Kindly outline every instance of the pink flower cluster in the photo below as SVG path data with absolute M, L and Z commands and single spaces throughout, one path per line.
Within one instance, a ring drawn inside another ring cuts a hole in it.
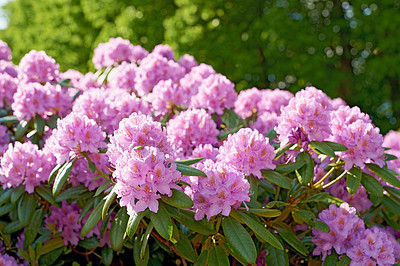
M 18 86 L 18 79 L 14 78 L 11 76 L 5 73 L 0 73 L 0 107 L 3 108 L 3 107 L 11 105 L 13 102 L 13 96 L 17 90 Z
M 93 62 L 96 69 L 102 69 L 100 68 L 111 66 L 117 63 L 124 61 L 133 62 L 137 62 L 147 56 L 148 52 L 142 47 L 138 45 L 136 46 L 132 45 L 128 40 L 117 37 L 119 38 L 112 38 L 106 43 L 100 43 L 94 51 Z
M 198 93 L 198 89 L 201 84 L 202 84 L 203 80 L 207 78 L 209 76 L 216 73 L 212 66 L 203 63 L 198 66 L 193 67 L 184 77 L 180 79 L 179 83 L 181 88 L 184 92 L 190 98 Z
M 343 203 L 338 207 L 332 203 L 328 209 L 322 211 L 319 215 L 320 220 L 327 224 L 330 229 L 329 233 L 319 231 L 313 228 L 312 231 L 314 235 L 312 241 L 316 246 L 312 255 L 318 255 L 322 253 L 323 259 L 331 253 L 333 247 L 338 255 L 345 254 L 352 260 L 350 265 L 393 265 L 400 257 L 400 244 L 390 232 L 382 228 L 375 226 L 369 229 L 365 229 L 364 222 L 357 216 L 355 208 L 349 207 L 348 203 Z
M 121 64 L 116 67 L 111 71 L 109 76 L 108 78 L 109 82 L 109 86 L 112 88 L 118 88 L 126 90 L 130 92 L 132 92 L 132 91 L 136 93 L 135 82 L 136 75 L 138 67 L 137 67 L 136 63 L 134 63 L 122 62 Z
M 18 67 L 16 66 L 11 62 L 3 60 L 0 60 L 0 73 L 7 74 L 11 76 L 12 77 L 17 78 L 18 76 Z
M 43 51 L 38 51 L 32 50 L 22 58 L 19 64 L 19 72 L 18 76 L 21 81 L 28 82 L 37 82 L 41 83 L 57 81 L 59 74 L 59 66 L 53 58 L 49 56 Z
M 383 156 L 383 147 L 382 149 L 383 137 L 379 132 L 379 128 L 375 127 L 367 115 L 361 112 L 358 107 L 351 108 L 347 106 L 340 106 L 336 111 L 331 112 L 331 121 L 329 125 L 332 130 L 332 136 L 329 140 L 345 145 L 349 150 L 337 153 L 342 160 L 346 161 L 345 168 L 347 171 L 354 165 L 364 169 L 365 163 L 374 163 L 382 167 L 384 165 Z
M 108 149 L 107 154 L 111 163 L 115 165 L 119 157 L 126 151 L 130 152 L 138 146 L 150 146 L 158 148 L 161 152 L 166 153 L 171 152 L 171 146 L 164 131 L 162 129 L 160 123 L 155 121 L 149 116 L 141 114 L 133 113 L 127 118 L 125 118 L 120 122 L 119 127 L 110 138 L 110 142 L 108 145 Z
M 79 115 L 73 112 L 64 118 L 57 121 L 57 129 L 53 130 L 52 134 L 46 142 L 44 149 L 45 149 L 53 153 L 57 160 L 57 164 L 62 164 L 78 154 L 83 152 L 98 153 L 98 149 L 107 147 L 105 141 L 106 135 L 96 123 L 96 122 L 84 115 Z
M 35 187 L 46 181 L 50 173 L 54 166 L 53 160 L 53 156 L 45 151 L 39 150 L 37 145 L 32 144 L 28 142 L 25 143 L 15 142 L 14 147 L 11 143 L 1 159 L 0 178 L 0 182 L 3 186 L 3 189 L 12 187 L 15 188 L 22 184 L 25 186 L 25 190 L 29 193 L 33 193 Z
M 8 132 L 8 128 L 6 126 L 2 125 L 0 125 L 0 155 L 2 155 L 4 151 L 8 148 L 10 141 L 10 137 Z
M 127 211 L 130 216 L 134 212 L 144 211 L 148 207 L 151 212 L 158 212 L 158 199 L 161 197 L 160 194 L 164 194 L 168 196 L 172 195 L 172 188 L 180 188 L 175 184 L 180 180 L 181 174 L 176 169 L 175 163 L 168 167 L 168 162 L 169 156 L 158 149 L 158 148 L 147 146 L 142 149 L 131 150 L 131 151 L 126 150 L 117 160 L 115 164 L 116 171 L 112 174 L 116 181 L 114 190 L 120 200 L 119 205 L 127 207 Z
M 397 159 L 393 160 L 387 162 L 388 168 L 398 173 L 400 173 L 400 132 L 391 130 L 384 136 L 383 143 L 383 147 L 391 149 L 386 152 L 389 154 L 393 155 L 397 157 Z
M 245 201 L 250 201 L 249 193 L 250 187 L 249 183 L 242 173 L 235 170 L 229 165 L 222 162 L 215 163 L 210 159 L 198 164 L 198 169 L 202 170 L 208 177 L 190 177 L 188 182 L 192 186 L 186 188 L 188 194 L 192 196 L 195 212 L 196 210 L 195 219 L 200 221 L 205 215 L 209 221 L 211 217 L 221 213 L 225 216 L 229 216 L 232 207 L 237 208 Z
M 296 93 L 295 97 L 290 99 L 288 105 L 282 108 L 276 131 L 279 135 L 280 142 L 284 145 L 290 142 L 294 143 L 311 141 L 315 140 L 320 141 L 327 139 L 331 134 L 331 130 L 329 126 L 331 106 L 331 99 L 323 92 L 313 87 L 307 87 L 307 88 Z
M 60 209 L 53 205 L 52 204 L 51 209 L 52 209 L 51 214 L 46 217 L 45 222 L 47 226 L 53 234 L 61 233 L 62 238 L 65 246 L 67 246 L 70 244 L 74 245 L 78 245 L 79 240 L 81 239 L 80 234 L 83 224 L 78 221 L 81 211 L 80 207 L 76 204 L 69 204 L 64 200 Z
M 11 53 L 11 49 L 9 47 L 7 43 L 1 40 L 0 41 L 0 60 L 11 61 L 12 57 Z
M 236 134 L 229 135 L 227 139 L 219 149 L 219 153 L 217 157 L 218 161 L 223 161 L 228 165 L 234 169 L 241 172 L 246 175 L 252 174 L 258 178 L 263 178 L 260 171 L 262 169 L 275 169 L 275 164 L 273 163 L 275 156 L 274 148 L 269 144 L 269 140 L 257 131 L 249 128 L 242 128 Z
M 7 255 L 9 254 L 4 254 L 0 253 L 0 265 L 9 266 L 16 266 L 20 265 L 16 260 L 14 257 Z
M 20 83 L 16 92 L 13 96 L 14 97 L 14 101 L 11 106 L 14 111 L 14 115 L 20 120 L 26 120 L 28 121 L 37 114 L 45 118 L 53 114 L 65 115 L 72 105 L 72 97 L 63 91 L 60 85 L 53 85 L 49 83 L 42 84 L 34 82 L 30 83 Z
M 217 144 L 218 140 L 217 137 L 219 133 L 216 123 L 212 120 L 211 115 L 207 113 L 204 109 L 193 109 L 191 110 L 183 111 L 167 123 L 167 129 L 168 137 L 172 143 L 172 147 L 178 157 L 190 156 L 195 147 L 201 144 Z

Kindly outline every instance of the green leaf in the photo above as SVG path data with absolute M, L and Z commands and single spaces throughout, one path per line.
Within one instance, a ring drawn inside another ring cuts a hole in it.
M 48 127 L 53 128 L 51 129 L 57 128 L 57 121 L 60 117 L 57 115 L 54 115 L 50 116 L 50 119 L 46 119 L 45 122 Z
M 174 163 L 176 164 L 176 168 L 182 175 L 193 176 L 198 176 L 207 177 L 207 175 L 203 172 L 197 169 L 183 164 L 178 163 Z
M 301 185 L 306 186 L 310 183 L 314 175 L 314 163 L 309 153 L 305 152 L 301 152 L 296 158 L 296 161 L 304 161 L 305 165 L 300 168 L 301 169 L 296 170 L 296 175 Z
M 9 203 L 7 204 L 6 204 L 0 207 L 0 216 L 2 216 L 8 213 L 12 210 L 18 205 L 16 204 Z
M 21 120 L 17 127 L 15 135 L 15 139 L 17 140 L 21 140 L 21 139 L 25 134 L 28 128 L 29 124 L 27 121 L 23 120 Z
M 291 181 L 285 176 L 277 172 L 270 170 L 261 170 L 262 176 L 272 183 L 284 188 L 289 189 L 291 188 Z
M 347 266 L 351 263 L 351 259 L 345 254 L 341 254 L 341 256 L 340 261 L 335 265 L 338 266 Z
M 51 172 L 48 179 L 48 184 L 50 185 L 53 181 L 56 176 L 56 175 L 61 168 L 66 164 L 64 163 L 62 164 L 58 164 Z
M 58 202 L 65 201 L 63 200 L 68 200 L 82 193 L 87 191 L 87 189 L 85 186 L 81 185 L 74 187 L 72 187 L 62 192 L 58 195 L 55 197 L 55 201 Z
M 99 247 L 100 243 L 100 242 L 97 237 L 98 236 L 94 236 L 90 238 L 86 238 L 80 241 L 79 242 L 79 246 L 83 247 L 83 248 L 91 250 L 96 248 Z
M 146 245 L 146 251 L 143 258 L 140 257 L 140 252 L 142 244 L 142 234 L 140 234 L 136 236 L 134 240 L 133 256 L 135 264 L 135 265 L 140 266 L 144 266 L 148 265 L 149 259 L 149 245 Z
M 216 233 L 214 228 L 212 224 L 204 219 L 200 221 L 196 221 L 194 218 L 194 213 L 193 213 L 189 211 L 181 210 L 174 212 L 172 212 L 169 207 L 168 209 L 173 218 L 191 230 L 198 233 L 205 235 L 211 235 Z
M 325 144 L 326 144 L 334 151 L 347 151 L 348 149 L 347 147 L 341 144 L 335 142 L 325 141 L 321 142 Z
M 88 161 L 88 166 L 89 170 L 93 173 L 95 173 L 97 169 L 96 168 L 96 164 L 94 162 L 90 161 Z
M 102 261 L 104 265 L 109 266 L 107 265 L 111 265 L 113 258 L 113 250 L 106 245 L 101 249 L 101 261 Z
M 228 266 L 230 265 L 228 257 L 222 247 L 213 245 L 210 250 L 208 256 L 208 265 L 211 266 Z
M 388 192 L 389 192 L 390 195 L 396 197 L 400 199 L 400 190 L 392 187 L 386 186 L 383 188 Z
M 327 143 L 315 141 L 311 141 L 309 144 L 310 148 L 315 151 L 315 152 L 320 154 L 324 154 L 331 157 L 336 157 L 336 156 L 333 150 Z
M 392 171 L 389 170 L 385 168 L 381 168 L 378 166 L 374 164 L 366 164 L 367 168 L 384 180 L 390 184 L 398 188 L 400 188 L 400 179 L 393 174 Z
M 274 247 L 270 245 L 264 245 L 265 250 L 267 250 L 268 251 L 266 256 L 265 257 L 266 265 L 274 265 L 285 266 L 289 266 L 289 259 L 287 254 L 285 250 L 281 250 Z
M 186 235 L 179 231 L 180 238 L 178 242 L 175 244 L 174 245 L 177 251 L 186 259 L 191 262 L 195 262 L 197 260 L 197 256 L 192 244 L 186 236 Z
M 144 259 L 144 257 L 146 250 L 148 247 L 148 241 L 152 231 L 153 231 L 154 227 L 153 222 L 152 224 L 151 220 L 147 227 L 145 232 L 144 233 L 141 238 L 141 244 L 140 252 L 139 254 L 141 259 Z
M 95 202 L 96 199 L 97 201 L 97 198 L 90 197 L 85 203 L 81 211 L 81 213 L 79 217 L 78 222 L 82 222 L 81 221 L 84 217 L 85 215 L 86 217 L 87 213 L 89 213 L 90 209 L 91 211 Z
M 275 160 L 277 160 L 281 156 L 287 151 L 295 146 L 296 144 L 289 143 L 287 144 L 286 145 L 279 148 L 275 150 L 275 155 L 276 153 Z
M 87 220 L 84 224 L 81 230 L 81 236 L 82 238 L 86 236 L 100 220 L 102 216 L 102 212 L 105 201 L 104 199 L 102 200 L 101 200 L 99 204 L 94 208 L 92 212 L 89 216 Z
M 346 176 L 346 186 L 347 190 L 350 194 L 354 194 L 358 189 L 359 185 L 360 186 L 362 175 L 362 171 L 359 167 L 355 166 L 353 166 L 348 172 Z
M 4 117 L 0 117 L 0 123 L 14 123 L 18 122 L 18 120 L 16 116 L 2 116 Z
M 150 211 L 150 216 L 151 220 L 153 223 L 156 230 L 164 239 L 169 240 L 170 240 L 173 232 L 173 227 L 171 218 L 169 214 L 162 204 L 159 204 L 159 208 L 157 213 Z
M 297 161 L 295 162 L 284 164 L 277 165 L 274 171 L 285 174 L 293 172 L 298 169 L 305 165 L 305 161 Z
M 129 217 L 127 213 L 126 207 L 122 207 L 118 212 L 113 221 L 111 225 L 110 232 L 110 241 L 112 249 L 116 251 L 121 249 L 123 242 L 127 224 Z
M 171 161 L 171 163 L 187 165 L 188 166 L 199 162 L 203 160 L 205 158 L 199 157 L 201 158 L 195 158 L 183 160 L 173 161 Z
M 35 192 L 41 196 L 44 199 L 53 205 L 57 207 L 60 207 L 60 205 L 59 203 L 55 201 L 55 198 L 48 187 L 44 187 L 43 185 L 41 186 L 39 186 L 35 187 Z
M 73 87 L 69 85 L 71 84 L 70 83 L 71 79 L 64 79 L 62 80 L 58 83 L 58 84 L 63 87 Z
M 280 227 L 277 227 L 276 229 L 281 237 L 290 245 L 296 250 L 300 253 L 306 256 L 309 252 L 303 243 L 303 242 L 300 241 L 296 235 L 292 232 Z
M 383 205 L 387 207 L 391 212 L 398 214 L 400 214 L 400 204 L 392 199 L 385 195 L 384 195 L 382 199 L 382 201 Z
M 109 185 L 111 184 L 111 180 L 107 180 L 99 186 L 96 191 L 94 196 L 98 196 L 100 194 L 105 190 L 106 190 Z
M 247 214 L 242 212 L 237 212 L 242 220 L 254 233 L 258 234 L 261 239 L 266 242 L 279 249 L 283 249 L 283 247 L 278 239 L 260 223 L 252 218 Z
M 35 127 L 39 136 L 43 136 L 45 126 L 45 122 L 42 117 L 41 115 L 37 114 L 35 117 Z
M 330 194 L 327 192 L 323 192 L 316 194 L 312 195 L 307 199 L 303 202 L 314 202 L 322 201 L 328 198 L 329 196 L 330 198 Z M 304 201 L 300 201 L 302 202 Z
M 39 259 L 39 265 L 54 265 L 56 261 L 61 255 L 63 253 L 64 249 L 63 247 L 56 249 L 50 252 L 40 256 Z
M 277 136 L 277 132 L 273 129 L 272 129 L 268 131 L 266 135 L 266 136 L 269 140 L 269 143 L 272 143 L 273 141 Z
M 313 223 L 312 227 L 322 232 L 328 233 L 329 231 L 330 233 L 330 229 L 329 226 L 325 223 L 321 221 L 315 220 Z
M 231 217 L 222 217 L 222 225 L 225 237 L 229 244 L 240 253 L 241 256 L 245 259 L 247 263 L 255 263 L 257 256 L 257 252 L 253 240 L 249 234 L 238 221 Z
M 35 211 L 36 207 L 36 201 L 33 195 L 34 194 L 24 194 L 22 198 L 20 200 L 18 204 L 18 218 L 22 225 L 27 226 L 30 221 Z
M 232 129 L 232 128 L 236 128 L 240 126 L 244 125 L 244 120 L 237 114 L 231 109 L 226 109 L 221 117 L 222 120 L 226 126 Z
M 207 264 L 208 252 L 205 248 L 200 254 L 195 265 L 198 266 L 205 266 Z
M 240 264 L 244 265 L 248 265 L 245 258 L 243 258 L 241 254 L 233 247 L 227 242 L 225 242 L 224 241 L 223 246 L 227 252 L 229 254 L 235 258 Z
M 272 217 L 278 217 L 281 213 L 281 211 L 276 209 L 260 208 L 252 208 L 248 210 L 248 212 L 253 213 L 258 216 L 267 217 L 271 218 Z
M 132 238 L 135 233 L 136 232 L 142 218 L 143 218 L 144 214 L 144 211 L 137 213 L 133 211 L 133 214 L 130 215 L 127 225 L 126 232 L 129 238 Z
M 10 198 L 13 193 L 14 189 L 8 189 L 6 190 L 1 190 L 0 193 L 1 193 L 0 200 L 0 206 L 4 204 L 9 201 Z
M 309 211 L 302 209 L 294 209 L 293 212 L 297 214 L 302 220 L 308 224 L 311 224 L 312 222 L 312 220 L 316 219 L 316 218 L 315 214 L 310 211 Z
M 53 195 L 55 196 L 60 192 L 62 187 L 65 183 L 66 182 L 73 167 L 76 161 L 77 160 L 74 160 L 67 162 L 59 171 L 55 178 L 52 191 Z
M 161 195 L 161 199 L 166 203 L 172 206 L 179 208 L 189 208 L 193 207 L 193 202 L 191 198 L 183 192 L 178 190 L 172 189 L 172 195 L 173 196 L 169 197 L 165 195 Z
M 227 137 L 231 134 L 233 134 L 237 132 L 242 128 L 243 128 L 243 126 L 239 126 L 239 127 L 224 131 L 220 132 L 218 136 L 218 140 L 221 141 L 227 139 Z
M 64 246 L 63 239 L 60 237 L 56 237 L 43 244 L 43 246 L 37 251 L 37 255 L 43 255 Z
M 326 257 L 323 263 L 323 266 L 336 266 L 338 261 L 339 261 L 338 258 L 337 254 L 334 252 L 331 253 L 331 254 Z
M 36 237 L 39 229 L 41 227 L 44 215 L 44 214 L 43 210 L 39 209 L 37 209 L 34 213 L 32 218 L 29 223 L 25 231 L 25 235 L 24 248 L 25 249 L 30 245 L 32 244 Z
M 383 193 L 383 189 L 381 184 L 372 176 L 363 172 L 362 175 L 361 183 L 365 189 L 373 195 L 378 197 L 382 197 Z
M 12 189 L 11 199 L 11 203 L 14 203 L 22 196 L 25 191 L 25 186 L 23 185 L 19 185 L 21 186 L 16 187 L 18 188 Z
M 115 200 L 116 196 L 116 194 L 113 190 L 111 193 L 104 197 L 104 205 L 102 210 L 102 214 L 101 216 L 103 220 L 106 216 L 111 205 Z
M 25 226 L 18 220 L 16 221 L 14 221 L 6 225 L 2 233 L 5 234 L 10 234 L 20 230 L 24 228 Z
M 384 159 L 385 161 L 389 161 L 398 159 L 399 158 L 391 154 L 384 154 Z

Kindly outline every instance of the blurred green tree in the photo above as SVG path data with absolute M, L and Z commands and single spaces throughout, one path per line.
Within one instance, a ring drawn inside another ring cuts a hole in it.
M 0 33 L 0 38 L 10 44 L 16 64 L 29 49 L 44 50 L 59 62 L 62 70 L 73 68 L 83 71 L 93 68 L 91 61 L 93 50 L 99 42 L 105 42 L 111 37 L 121 36 L 150 50 L 158 43 L 170 43 L 178 57 L 185 53 L 193 55 L 198 61 L 210 64 L 237 84 L 238 90 L 255 86 L 261 88 L 285 88 L 294 92 L 309 85 L 313 85 L 323 90 L 331 97 L 342 97 L 350 106 L 357 105 L 372 116 L 374 122 L 385 133 L 391 128 L 400 128 L 400 40 L 398 36 L 400 0 L 356 0 L 352 1 L 330 0 L 303 0 L 299 1 L 277 0 L 169 0 L 165 1 L 147 0 L 43 0 L 39 1 L 15 0 L 6 5 L 10 20 L 9 27 Z

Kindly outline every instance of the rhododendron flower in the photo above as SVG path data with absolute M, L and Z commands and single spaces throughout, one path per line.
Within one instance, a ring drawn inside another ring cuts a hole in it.
M 9 254 L 4 254 L 0 253 L 0 265 L 9 266 L 18 266 L 20 265 L 16 260 L 14 257 L 7 255 Z
M 201 144 L 217 144 L 218 140 L 217 137 L 219 133 L 216 123 L 212 120 L 211 116 L 203 109 L 194 109 L 182 112 L 167 123 L 167 130 L 168 136 L 176 153 L 182 156 L 190 156 L 195 147 Z
M 17 90 L 18 86 L 18 79 L 14 78 L 11 76 L 5 73 L 0 73 L 0 107 L 3 108 L 3 107 L 11 105 L 14 101 L 13 96 Z
M 383 138 L 379 132 L 379 128 L 376 128 L 371 122 L 368 116 L 362 113 L 358 107 L 351 108 L 347 106 L 341 106 L 337 110 L 332 112 L 330 126 L 332 130 L 332 136 L 328 139 L 344 145 L 349 149 L 346 151 L 336 153 L 342 160 L 346 161 L 345 170 L 349 170 L 354 165 L 364 169 L 365 163 L 375 163 L 382 167 L 384 165 L 383 156 L 384 149 L 382 148 Z
M 235 90 L 235 85 L 229 80 L 221 74 L 213 74 L 204 79 L 198 89 L 198 93 L 192 97 L 191 102 L 191 107 L 199 108 L 203 108 L 207 109 L 209 113 L 217 113 L 218 115 L 222 115 L 225 108 L 228 109 L 234 107 L 235 102 L 237 98 L 237 94 Z
M 52 134 L 46 142 L 44 149 L 52 152 L 56 158 L 59 165 L 69 160 L 69 158 L 83 152 L 98 153 L 98 149 L 105 148 L 107 144 L 104 142 L 106 135 L 96 123 L 96 122 L 84 115 L 79 115 L 73 112 L 64 118 L 57 121 L 57 128 L 53 130 Z
M 257 116 L 257 118 L 255 122 L 251 124 L 250 123 L 250 128 L 258 130 L 258 131 L 264 135 L 268 133 L 271 130 L 275 128 L 278 124 L 279 117 L 278 115 L 274 113 L 264 112 Z
M 138 68 L 136 64 L 134 63 L 122 62 L 122 63 L 113 69 L 110 73 L 108 77 L 109 82 L 109 86 L 112 88 L 124 89 L 131 92 L 132 91 L 136 93 L 135 84 L 136 73 Z
M 244 119 L 251 116 L 252 115 L 258 111 L 257 106 L 258 108 L 258 104 L 262 99 L 262 91 L 254 87 L 246 90 L 242 90 L 239 94 L 236 101 L 235 102 L 235 106 L 234 111 L 240 116 Z
M 115 172 L 112 174 L 116 181 L 114 189 L 120 201 L 120 206 L 126 206 L 129 216 L 134 212 L 144 211 L 147 207 L 151 212 L 158 212 L 158 200 L 163 193 L 168 196 L 172 196 L 171 188 L 179 188 L 176 184 L 180 179 L 181 175 L 176 169 L 176 165 L 172 164 L 168 168 L 169 158 L 168 154 L 161 152 L 158 148 L 146 146 L 142 149 L 125 150 L 115 163 Z
M 321 91 L 313 87 L 307 87 L 307 88 L 296 93 L 295 97 L 291 98 L 287 106 L 283 107 L 281 110 L 281 115 L 276 128 L 282 146 L 290 142 L 294 144 L 300 141 L 301 143 L 315 140 L 318 141 L 322 141 L 329 137 L 331 133 L 331 130 L 329 126 L 331 106 L 329 97 Z
M 59 77 L 59 66 L 53 58 L 47 55 L 44 51 L 39 51 L 33 50 L 28 53 L 24 55 L 19 64 L 19 73 L 18 75 L 19 79 L 25 82 L 38 82 L 40 83 L 57 81 Z
M 0 125 L 0 155 L 2 155 L 4 151 L 8 148 L 10 140 L 9 134 L 8 132 L 8 128 L 6 126 L 2 125 Z
M 174 53 L 172 49 L 169 45 L 161 44 L 157 45 L 156 45 L 151 53 L 153 55 L 159 55 L 166 58 L 166 59 L 175 61 L 174 57 Z
M 188 73 L 190 72 L 193 67 L 198 66 L 198 64 L 194 57 L 188 54 L 185 54 L 179 59 L 178 64 L 185 68 L 185 72 Z
M 1 158 L 0 179 L 0 183 L 3 185 L 3 189 L 12 187 L 15 188 L 22 184 L 25 186 L 25 190 L 29 193 L 33 193 L 35 187 L 40 185 L 43 182 L 47 181 L 49 175 L 54 165 L 52 154 L 42 150 L 39 150 L 37 145 L 27 142 L 25 143 L 15 142 L 14 147 L 11 143 Z
M 11 50 L 6 42 L 0 40 L 0 60 L 4 60 L 9 61 L 12 59 Z
M 194 158 L 200 158 L 209 159 L 215 162 L 217 161 L 217 156 L 219 153 L 219 149 L 214 147 L 210 144 L 201 144 L 194 149 L 191 157 Z
M 289 104 L 289 101 L 293 98 L 293 94 L 290 92 L 286 90 L 275 89 L 275 90 L 266 89 L 264 90 L 260 90 L 261 95 L 261 99 L 262 100 L 258 101 L 257 107 L 258 113 L 263 114 L 261 113 L 267 112 L 272 113 L 281 114 L 281 109 Z M 314 93 L 317 94 L 319 93 Z
M 250 201 L 249 193 L 250 185 L 243 174 L 233 169 L 228 165 L 222 162 L 215 163 L 211 160 L 207 160 L 202 163 L 200 163 L 196 166 L 208 176 L 206 177 L 190 177 L 188 183 L 192 186 L 187 188 L 188 194 L 192 196 L 195 212 L 196 210 L 195 219 L 200 221 L 205 215 L 209 221 L 211 217 L 221 213 L 225 216 L 229 216 L 232 207 L 237 208 L 245 201 Z
M 242 128 L 236 134 L 229 135 L 227 139 L 219 149 L 219 154 L 217 157 L 218 161 L 224 161 L 234 169 L 241 172 L 246 175 L 252 174 L 258 178 L 262 178 L 260 169 L 275 169 L 276 166 L 273 163 L 275 156 L 274 148 L 272 146 L 269 142 L 268 138 L 265 137 L 256 130 L 253 130 L 249 128 Z
M 11 62 L 3 60 L 0 60 L 0 73 L 7 74 L 14 78 L 17 78 L 18 76 L 18 67 L 16 66 Z
M 56 114 L 63 115 L 67 114 L 67 110 L 71 108 L 73 98 L 68 94 L 63 91 L 60 85 L 54 85 L 47 83 L 43 85 L 39 83 L 34 82 L 32 83 L 20 83 L 16 92 L 14 95 L 14 101 L 11 106 L 14 111 L 14 115 L 20 120 L 29 120 L 38 114 L 44 118 L 48 116 Z
M 171 151 L 171 147 L 165 132 L 162 131 L 161 124 L 153 120 L 150 116 L 137 114 L 138 113 L 132 113 L 128 118 L 124 118 L 119 124 L 119 128 L 115 131 L 113 136 L 110 136 L 110 142 L 108 145 L 108 149 L 107 154 L 111 163 L 116 164 L 117 160 L 125 151 L 129 151 L 138 146 L 152 146 L 158 148 L 161 152 L 168 153 Z
M 96 47 L 94 51 L 93 62 L 96 69 L 102 69 L 100 68 L 111 66 L 117 63 L 124 61 L 133 62 L 137 62 L 147 56 L 148 52 L 142 47 L 138 45 L 136 46 L 132 45 L 128 40 L 127 40 L 120 37 L 116 38 L 112 38 L 106 43 L 101 43 Z

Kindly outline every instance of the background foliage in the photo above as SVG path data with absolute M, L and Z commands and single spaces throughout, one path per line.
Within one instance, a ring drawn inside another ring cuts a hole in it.
M 92 52 L 99 42 L 107 42 L 110 37 L 120 36 L 151 50 L 157 43 L 167 43 L 173 47 L 177 57 L 185 53 L 193 55 L 198 61 L 207 63 L 236 83 L 238 91 L 255 86 L 261 88 L 286 88 L 294 92 L 311 84 L 323 90 L 331 97 L 343 97 L 349 105 L 358 105 L 363 111 L 371 115 L 375 124 L 385 133 L 391 128 L 400 128 L 400 40 L 398 36 L 400 0 L 356 0 L 349 2 L 335 0 L 327 1 L 305 0 L 300 1 L 272 0 L 231 1 L 221 0 L 167 0 L 163 1 L 147 0 L 43 0 L 39 1 L 13 0 L 4 7 L 9 15 L 9 27 L 0 33 L 0 38 L 9 44 L 13 52 L 13 61 L 17 64 L 24 54 L 32 49 L 43 50 L 58 61 L 63 71 L 72 68 L 85 72 L 94 68 L 91 62 Z

